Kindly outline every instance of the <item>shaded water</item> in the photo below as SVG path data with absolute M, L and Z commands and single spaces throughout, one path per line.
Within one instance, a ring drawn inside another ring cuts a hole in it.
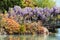
M 47 35 L 0 35 L 0 40 L 60 40 L 60 29 L 57 29 L 58 32 L 53 34 Z

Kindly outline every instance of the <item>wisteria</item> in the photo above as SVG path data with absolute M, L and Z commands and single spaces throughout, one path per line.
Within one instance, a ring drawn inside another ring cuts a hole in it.
M 25 20 L 25 17 L 30 20 L 30 19 L 38 20 L 40 18 L 40 20 L 45 20 L 45 21 L 48 20 L 51 17 L 52 18 L 54 16 L 54 14 L 57 14 L 58 13 L 59 15 L 60 11 L 58 7 L 48 8 L 47 7 L 46 8 L 40 8 L 40 7 L 31 8 L 31 7 L 25 7 L 25 8 L 22 8 L 20 6 L 14 6 L 15 7 L 8 11 L 8 13 L 10 17 L 12 16 L 12 17 L 15 17 L 13 19 L 18 21 L 19 19 L 23 18 L 23 20 Z M 34 17 L 35 14 L 35 17 Z M 29 16 L 27 17 L 27 16 Z M 40 17 L 38 18 L 38 17 Z M 10 12 L 9 11 L 10 11 Z M 33 17 L 34 17 L 34 18 Z M 35 18 L 35 19 L 34 18 Z

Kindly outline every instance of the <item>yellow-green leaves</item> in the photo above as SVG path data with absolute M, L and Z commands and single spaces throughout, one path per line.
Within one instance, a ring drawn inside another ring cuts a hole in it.
M 35 4 L 39 7 L 43 7 L 41 8 L 48 7 L 50 8 L 55 6 L 55 2 L 52 0 L 34 0 L 32 1 L 36 3 Z

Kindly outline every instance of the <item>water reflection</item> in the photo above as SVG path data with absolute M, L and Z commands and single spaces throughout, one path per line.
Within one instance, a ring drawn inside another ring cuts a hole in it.
M 58 33 L 51 34 L 49 35 L 0 35 L 0 40 L 60 40 L 60 36 L 58 36 L 58 34 L 60 35 L 60 31 L 59 33 L 60 29 L 58 29 Z
M 1 35 L 0 40 L 46 40 L 47 36 L 41 35 L 40 36 L 36 35 L 7 35 L 6 37 L 6 34 L 4 38 L 4 35 Z
M 6 36 L 2 35 L 0 36 L 0 40 L 58 40 L 54 37 L 56 36 L 52 36 L 50 35 L 51 36 L 43 35 L 4 35 Z

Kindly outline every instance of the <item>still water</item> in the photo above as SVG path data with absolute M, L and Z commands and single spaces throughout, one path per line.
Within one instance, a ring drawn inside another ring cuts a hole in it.
M 53 34 L 47 35 L 0 35 L 0 40 L 60 40 L 60 28 L 56 30 L 59 32 Z

